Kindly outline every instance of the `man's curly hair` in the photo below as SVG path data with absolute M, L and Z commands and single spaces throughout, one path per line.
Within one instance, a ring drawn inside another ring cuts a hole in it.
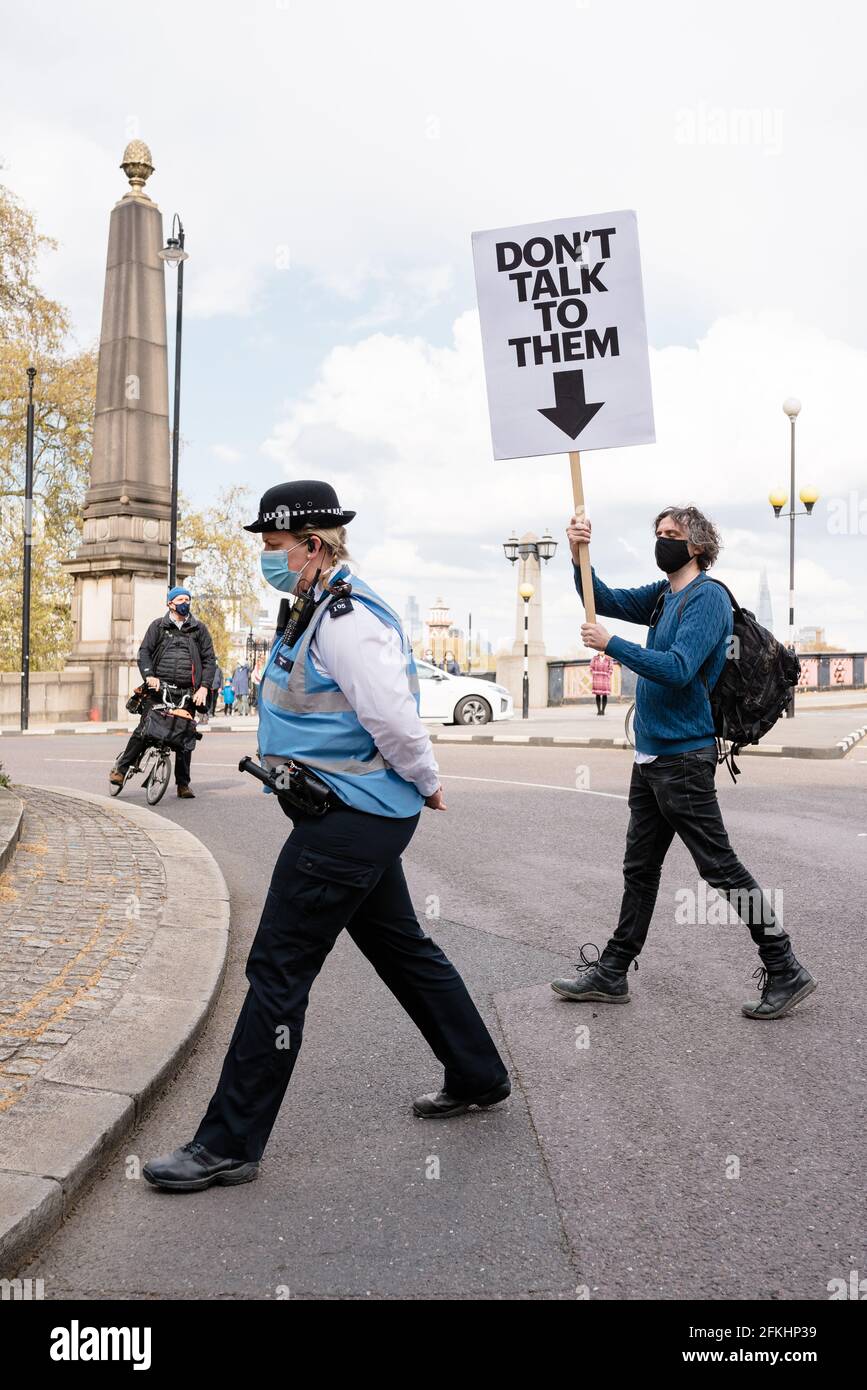
M 683 507 L 668 507 L 659 513 L 653 523 L 654 535 L 659 524 L 664 518 L 670 518 L 687 531 L 687 540 L 701 551 L 694 557 L 701 570 L 708 570 L 717 560 L 722 544 L 717 527 L 699 510 L 692 505 Z

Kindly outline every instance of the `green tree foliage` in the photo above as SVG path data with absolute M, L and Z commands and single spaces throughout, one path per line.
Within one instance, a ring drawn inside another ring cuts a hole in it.
M 72 583 L 59 562 L 76 551 L 80 538 L 82 506 L 91 455 L 96 381 L 96 351 L 70 351 L 70 324 L 63 306 L 43 295 L 36 281 L 38 254 L 55 244 L 38 232 L 32 214 L 0 183 L 0 548 L 4 560 L 0 575 L 0 670 L 20 670 L 21 648 L 21 598 L 23 579 L 23 509 L 28 365 L 36 368 L 34 395 L 35 416 L 31 636 L 31 670 L 60 669 L 71 644 L 70 606 Z
M 259 544 L 251 534 L 243 530 L 243 524 L 250 516 L 250 488 L 235 484 L 220 493 L 215 502 L 202 510 L 194 510 L 184 496 L 179 497 L 178 546 L 183 558 L 197 563 L 195 577 L 189 582 L 193 593 L 193 611 L 209 628 L 220 665 L 225 671 L 230 664 L 231 632 L 253 624 L 259 604 Z

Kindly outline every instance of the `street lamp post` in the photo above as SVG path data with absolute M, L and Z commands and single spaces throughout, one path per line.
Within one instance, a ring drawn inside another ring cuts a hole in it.
M 798 495 L 806 510 L 798 512 L 795 506 L 796 468 L 795 437 L 796 419 L 801 409 L 801 402 L 796 398 L 792 397 L 785 400 L 782 407 L 790 422 L 790 510 L 784 514 L 782 510 L 788 500 L 785 490 L 777 488 L 768 495 L 776 518 L 782 514 L 788 517 L 790 523 L 789 528 L 789 644 L 793 652 L 795 642 L 794 607 L 795 516 L 810 515 L 819 496 L 815 488 L 805 485 Z M 793 718 L 795 714 L 794 688 L 786 713 L 788 718 Z
M 547 529 L 540 541 L 520 541 L 514 531 L 511 536 L 503 545 L 505 556 L 513 565 L 519 557 L 525 565 L 529 558 L 534 557 L 547 563 L 552 559 L 556 551 L 558 543 L 554 541 Z M 529 601 L 535 591 L 533 584 L 525 582 L 519 586 L 519 593 L 524 602 L 524 638 L 522 700 L 523 718 L 527 720 L 529 712 L 529 668 L 528 653 L 529 631 Z
M 171 521 L 168 586 L 173 588 L 177 581 L 177 533 L 178 511 L 179 435 L 180 388 L 184 261 L 189 258 L 184 249 L 185 239 L 184 226 L 176 213 L 173 218 L 172 231 L 166 246 L 158 252 L 160 259 L 177 268 L 176 334 L 174 370 L 171 500 Z
M 535 592 L 534 585 L 525 582 L 519 587 L 519 592 L 524 602 L 524 635 L 523 658 L 522 703 L 522 718 L 527 720 L 529 713 L 529 602 Z
M 33 385 L 37 370 L 33 366 L 27 368 L 28 386 L 28 400 L 26 418 L 25 486 L 24 495 L 24 544 L 22 598 L 22 655 L 20 725 L 22 732 L 29 728 L 30 625 L 32 563 L 32 517 L 34 450 L 34 420 Z

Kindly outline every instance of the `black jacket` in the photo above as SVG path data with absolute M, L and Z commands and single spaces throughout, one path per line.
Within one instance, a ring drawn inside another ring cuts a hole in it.
M 196 689 L 203 685 L 210 689 L 216 668 L 216 658 L 211 637 L 207 627 L 193 616 L 188 616 L 179 628 L 167 612 L 149 625 L 138 653 L 138 666 L 143 677 L 156 676 L 169 683 Z

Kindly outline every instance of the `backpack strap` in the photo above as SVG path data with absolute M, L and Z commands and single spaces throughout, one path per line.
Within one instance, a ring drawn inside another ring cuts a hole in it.
M 717 764 L 725 763 L 734 783 L 741 772 L 734 759 L 740 748 L 733 744 L 726 748 L 726 735 L 725 718 L 723 714 L 723 735 L 714 734 L 717 754 Z M 736 614 L 742 615 L 742 610 L 736 598 L 722 581 L 712 578 L 703 572 L 704 582 L 711 582 L 724 589 Z M 710 658 L 709 656 L 700 669 L 699 673 L 704 684 L 709 703 L 711 696 L 706 674 L 706 668 Z M 685 594 L 678 606 L 678 623 L 682 616 L 683 610 L 691 595 Z
M 648 625 L 651 629 L 655 627 L 663 611 L 666 589 L 662 589 L 659 595 L 653 611 Z

